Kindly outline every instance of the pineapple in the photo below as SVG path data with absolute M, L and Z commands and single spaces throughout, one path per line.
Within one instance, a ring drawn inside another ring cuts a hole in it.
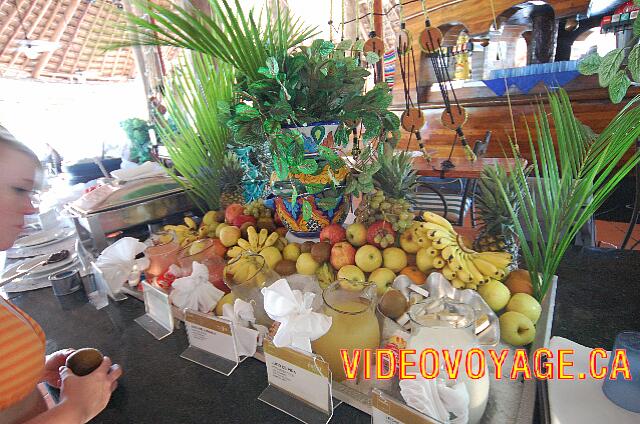
M 514 223 L 508 208 L 509 203 L 517 211 L 518 188 L 507 174 L 503 167 L 487 166 L 483 169 L 479 183 L 480 192 L 475 195 L 475 207 L 481 223 L 479 233 L 474 242 L 474 249 L 478 251 L 506 251 L 512 255 L 512 264 L 510 269 L 517 269 L 519 244 L 514 229 Z M 498 180 L 504 188 L 508 198 L 508 203 L 504 199 L 498 186 Z
M 411 155 L 405 152 L 393 154 L 392 149 L 377 158 L 381 168 L 372 176 L 374 190 L 364 196 L 363 201 L 355 212 L 357 221 L 368 225 L 381 220 L 390 222 L 394 231 L 403 231 L 410 227 L 415 216 L 411 209 L 413 203 L 417 178 L 416 172 L 413 168 Z
M 236 203 L 243 204 L 245 203 L 243 183 L 245 172 L 237 156 L 234 153 L 230 152 L 225 155 L 220 173 L 220 189 L 221 193 L 220 202 L 221 208 L 225 208 L 231 204 Z

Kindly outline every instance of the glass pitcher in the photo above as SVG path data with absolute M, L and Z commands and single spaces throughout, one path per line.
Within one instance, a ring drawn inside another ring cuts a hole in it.
M 247 252 L 228 262 L 224 270 L 223 279 L 225 284 L 229 287 L 236 297 L 252 304 L 254 308 L 256 323 L 269 327 L 273 324 L 273 320 L 269 317 L 264 309 L 264 301 L 261 289 L 269 286 L 279 279 L 281 276 L 267 266 L 264 257 L 258 254 Z
M 469 379 L 465 366 L 465 359 L 468 351 L 479 346 L 475 333 L 475 311 L 470 305 L 464 304 L 447 297 L 429 299 L 411 306 L 408 312 L 411 323 L 411 335 L 407 344 L 407 349 L 415 349 L 417 353 L 414 359 L 418 363 L 420 353 L 427 348 L 433 348 L 439 353 L 440 365 L 444 365 L 443 350 L 448 350 L 451 358 L 453 358 L 457 349 L 461 349 L 462 353 L 457 382 L 464 382 L 469 394 L 469 424 L 479 423 L 486 407 L 489 394 L 489 375 L 485 364 L 485 371 L 484 376 L 478 379 Z M 477 373 L 478 369 L 477 355 L 473 355 L 472 372 Z M 442 367 L 438 378 L 450 379 Z M 417 367 L 414 372 L 420 379 L 420 373 Z M 430 365 L 430 359 L 426 359 L 427 363 L 427 370 Z
M 332 317 L 332 325 L 327 333 L 312 343 L 313 352 L 322 356 L 329 365 L 332 372 L 334 382 L 346 380 L 340 349 L 347 349 L 350 353 L 354 349 L 370 349 L 374 350 L 380 345 L 380 330 L 378 321 L 375 315 L 376 297 L 376 283 L 365 283 L 359 291 L 346 280 L 342 281 L 337 281 L 324 289 L 322 294 L 323 302 L 323 313 Z M 358 369 L 362 370 L 363 366 L 362 362 Z
M 145 255 L 150 261 L 149 267 L 145 271 L 146 279 L 151 282 L 154 277 L 158 277 L 164 274 L 172 264 L 176 263 L 178 254 L 180 247 L 176 239 L 175 233 L 171 232 L 154 233 L 151 238 L 153 245 L 146 248 Z

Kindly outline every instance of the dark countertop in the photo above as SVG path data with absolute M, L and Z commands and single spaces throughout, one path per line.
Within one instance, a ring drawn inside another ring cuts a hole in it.
M 96 347 L 124 367 L 124 375 L 106 410 L 91 422 L 98 423 L 284 423 L 299 423 L 294 419 L 256 399 L 266 386 L 266 367 L 260 362 L 250 357 L 227 377 L 179 357 L 188 344 L 183 327 L 161 341 L 156 340 L 132 320 L 144 314 L 143 303 L 132 298 L 98 311 L 88 303 L 82 291 L 59 299 L 55 297 L 49 288 L 13 295 L 11 300 L 39 322 L 47 333 L 47 352 L 69 347 Z M 624 330 L 640 330 L 640 291 L 638 284 L 640 252 L 577 248 L 568 252 L 558 271 L 559 280 L 552 333 L 588 346 L 610 349 L 616 334 Z M 335 411 L 332 423 L 370 423 L 369 416 L 343 403 Z

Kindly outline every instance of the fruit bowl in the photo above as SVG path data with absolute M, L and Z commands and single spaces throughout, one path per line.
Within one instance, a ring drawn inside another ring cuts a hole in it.
M 491 309 L 478 293 L 474 290 L 468 289 L 463 290 L 454 288 L 442 274 L 435 272 L 430 274 L 426 282 L 422 287 L 429 291 L 429 298 L 437 298 L 448 297 L 456 301 L 470 305 L 476 313 L 476 321 L 478 322 L 483 315 L 487 316 L 489 320 L 489 326 L 477 336 L 478 341 L 481 345 L 488 346 L 496 346 L 500 340 L 500 330 L 498 317 Z

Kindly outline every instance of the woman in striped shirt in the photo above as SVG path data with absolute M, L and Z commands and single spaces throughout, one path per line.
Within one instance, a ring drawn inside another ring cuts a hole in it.
M 69 349 L 56 352 L 45 357 L 45 336 L 39 325 L 19 309 L 0 297 L 0 423 L 7 424 L 21 423 L 36 424 L 74 424 L 87 422 L 105 408 L 122 372 L 118 365 L 112 366 L 110 359 L 106 357 L 100 367 L 85 377 L 76 376 L 64 366 L 66 359 L 74 350 Z M 35 177 L 39 171 L 39 162 L 34 153 L 14 139 L 4 128 L 0 125 L 0 251 L 8 249 L 22 230 L 25 214 L 36 213 L 30 198 L 35 186 Z M 35 385 L 43 381 L 61 389 L 59 403 L 49 410 Z

